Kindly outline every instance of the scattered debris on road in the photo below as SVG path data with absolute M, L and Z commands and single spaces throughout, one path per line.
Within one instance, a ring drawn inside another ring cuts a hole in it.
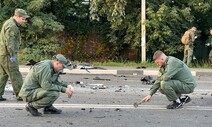
M 136 67 L 136 69 L 142 69 L 140 68 L 145 69 L 147 68 L 144 66 L 140 66 L 142 67 Z
M 89 85 L 91 89 L 107 89 L 108 87 L 103 84 L 88 84 L 88 87 Z
M 138 106 L 139 105 L 145 102 L 146 101 L 141 100 L 143 101 L 137 102 L 136 101 L 133 105 L 136 109 Z
M 81 108 L 81 110 L 87 110 L 85 108 Z
M 121 109 L 120 108 L 116 108 L 115 111 L 121 111 Z
M 105 79 L 98 77 L 94 77 L 93 80 L 101 80 L 106 81 L 110 81 L 112 79 Z
M 144 83 L 142 84 L 151 85 L 156 81 L 152 79 L 154 78 L 150 76 L 143 76 L 145 77 L 141 77 L 141 81 Z

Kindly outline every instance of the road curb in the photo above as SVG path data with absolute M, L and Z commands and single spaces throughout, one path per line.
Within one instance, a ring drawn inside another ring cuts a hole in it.
M 158 70 L 156 69 L 111 69 L 107 70 L 95 69 L 87 69 L 89 70 L 81 69 L 71 69 L 73 70 L 68 69 L 64 69 L 64 72 L 68 74 L 103 74 L 107 75 L 105 74 L 120 75 L 149 75 L 156 76 L 158 74 Z M 212 70 L 202 70 L 204 71 L 198 70 L 191 70 L 192 75 L 195 76 L 212 76 Z M 20 67 L 19 69 L 21 73 L 28 73 L 30 69 L 30 67 Z

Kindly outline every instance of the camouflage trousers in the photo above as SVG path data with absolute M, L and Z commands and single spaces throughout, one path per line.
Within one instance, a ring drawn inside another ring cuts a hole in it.
M 0 95 L 1 97 L 4 93 L 5 87 L 7 83 L 9 77 L 10 79 L 12 84 L 13 90 L 17 98 L 18 98 L 18 95 L 23 83 L 22 75 L 21 74 L 19 70 L 19 66 L 17 60 L 16 62 L 12 62 L 10 61 L 10 57 L 8 56 L 0 56 Z
M 189 66 L 192 60 L 193 56 L 193 48 L 194 50 L 193 46 L 185 45 L 184 52 L 184 56 L 183 61 L 186 65 L 187 63 L 187 66 Z
M 209 59 L 212 64 L 212 48 L 209 54 Z
M 188 94 L 193 92 L 193 91 L 196 86 L 196 84 L 186 84 L 178 80 L 169 80 L 167 81 L 161 81 L 159 90 L 162 94 L 166 95 L 166 96 L 169 101 L 173 101 L 177 100 L 180 96 L 181 98 L 181 94 Z
M 59 96 L 61 94 L 57 91 L 47 91 L 41 88 L 37 88 L 39 89 L 36 89 L 30 92 L 32 93 L 26 97 L 27 98 L 22 97 L 24 101 L 29 102 L 31 103 L 34 108 L 38 109 L 46 107 L 52 105 L 56 100 Z

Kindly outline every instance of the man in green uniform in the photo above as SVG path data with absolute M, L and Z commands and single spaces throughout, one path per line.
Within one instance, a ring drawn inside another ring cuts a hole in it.
M 211 50 L 209 54 L 209 59 L 212 64 L 212 27 L 210 30 L 210 36 L 206 45 L 206 46 L 210 46 L 211 48 Z
M 69 96 L 72 96 L 73 92 L 73 87 L 59 80 L 59 72 L 60 72 L 71 63 L 67 60 L 63 55 L 59 54 L 55 56 L 54 56 L 52 60 L 45 60 L 38 63 L 33 66 L 33 67 L 27 75 L 25 79 L 22 87 L 20 91 L 19 96 L 23 98 L 24 101 L 28 102 L 26 106 L 26 110 L 34 116 L 39 116 L 43 115 L 37 110 L 44 107 L 44 114 L 59 114 L 63 111 L 59 109 L 56 109 L 53 105 L 54 101 L 59 97 L 59 92 L 61 92 L 65 93 Z
M 153 59 L 158 66 L 160 67 L 157 79 L 152 87 L 151 87 L 149 95 L 146 96 L 142 101 L 146 102 L 150 101 L 152 97 L 156 92 L 159 89 L 162 94 L 165 94 L 169 101 L 172 101 L 172 103 L 167 106 L 167 109 L 176 109 L 181 107 L 184 103 L 189 103 L 187 102 L 191 101 L 190 97 L 186 95 L 185 97 L 181 98 L 181 94 L 188 94 L 193 92 L 195 87 L 196 87 L 196 83 L 187 65 L 180 60 L 176 58 L 171 56 L 167 56 L 161 51 L 156 51 L 154 54 Z
M 188 33 L 186 40 L 186 43 L 184 49 L 184 55 L 183 62 L 187 64 L 187 66 L 189 66 L 191 62 L 193 57 L 194 43 L 195 40 L 197 36 L 195 36 L 196 28 L 197 27 L 192 27 L 192 28 L 186 31 L 185 34 Z
M 4 93 L 5 87 L 8 80 L 8 78 L 10 78 L 14 92 L 16 96 L 17 100 L 21 100 L 18 96 L 20 90 L 23 83 L 23 81 L 21 73 L 19 71 L 19 67 L 17 57 L 17 53 L 19 49 L 20 45 L 20 32 L 18 27 L 22 24 L 26 22 L 26 18 L 28 18 L 29 17 L 24 9 L 16 9 L 13 17 L 12 17 L 5 22 L 1 30 L 0 37 L 0 82 L 0 101 L 4 101 L 7 99 L 2 97 L 2 96 Z

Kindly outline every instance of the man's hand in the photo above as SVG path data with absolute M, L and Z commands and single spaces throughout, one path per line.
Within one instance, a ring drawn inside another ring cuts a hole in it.
M 74 89 L 71 85 L 67 85 L 69 86 L 67 87 L 65 93 L 69 96 L 67 97 L 71 97 L 74 91 Z
M 73 90 L 71 91 L 74 92 L 74 87 L 73 89 L 72 85 L 68 85 L 67 87 Z
M 10 59 L 11 62 L 16 62 L 17 60 L 18 59 L 14 56 L 13 55 Z
M 204 45 L 209 46 L 210 46 L 210 43 L 207 43 Z
M 142 99 L 142 101 L 147 102 L 151 101 L 152 96 L 150 95 L 148 95 Z

